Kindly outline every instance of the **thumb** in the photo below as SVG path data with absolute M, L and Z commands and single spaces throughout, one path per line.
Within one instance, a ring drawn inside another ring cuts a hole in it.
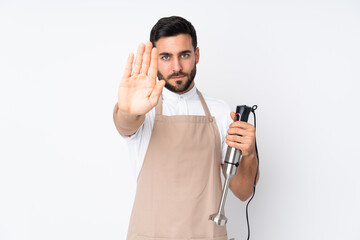
M 231 112 L 230 115 L 233 121 L 235 120 L 235 112 Z
M 161 80 L 157 82 L 149 98 L 149 100 L 152 106 L 153 106 L 157 105 L 160 95 L 162 92 L 163 88 L 165 84 L 165 81 L 163 80 Z

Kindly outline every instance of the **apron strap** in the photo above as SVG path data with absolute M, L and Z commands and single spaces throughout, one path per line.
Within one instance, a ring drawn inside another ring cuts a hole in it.
M 205 116 L 211 117 L 211 115 L 208 107 L 205 101 L 203 96 L 200 91 L 196 88 L 197 93 L 199 97 L 205 113 L 207 115 Z M 162 96 L 161 94 L 158 102 L 158 103 L 155 108 L 156 114 L 157 115 L 162 115 Z
M 204 99 L 202 94 L 201 93 L 197 88 L 196 90 L 197 92 L 202 104 L 203 108 L 205 112 L 206 116 L 211 117 L 211 115 L 207 105 Z
M 158 102 L 158 103 L 155 108 L 156 114 L 157 115 L 162 115 L 162 94 L 161 94 L 159 99 Z

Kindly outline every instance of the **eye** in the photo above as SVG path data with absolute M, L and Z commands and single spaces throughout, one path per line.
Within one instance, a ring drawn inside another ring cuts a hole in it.
M 187 53 L 183 54 L 180 56 L 183 58 L 187 58 L 191 55 Z
M 167 55 L 165 55 L 160 58 L 163 60 L 169 60 L 169 56 Z

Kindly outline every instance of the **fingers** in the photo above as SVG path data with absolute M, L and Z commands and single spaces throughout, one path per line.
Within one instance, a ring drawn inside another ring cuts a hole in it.
M 230 127 L 236 127 L 245 129 L 249 130 L 253 130 L 255 129 L 253 125 L 247 122 L 241 121 L 236 121 L 232 122 L 229 126 Z M 233 120 L 235 120 L 235 113 L 233 112 L 231 112 L 230 115 Z
M 229 125 L 229 128 L 227 132 L 230 135 L 235 135 L 242 136 L 248 138 L 254 138 L 255 136 L 255 127 L 251 124 L 246 122 L 240 121 L 235 121 Z M 230 113 L 231 117 L 235 117 L 235 113 L 233 112 Z
M 149 68 L 151 56 L 152 48 L 152 44 L 151 42 L 147 42 L 145 46 L 145 52 L 143 56 L 142 66 L 141 69 L 140 74 L 146 76 Z
M 244 129 L 234 127 L 230 127 L 227 132 L 229 134 L 233 134 L 240 135 L 245 136 L 243 135 L 248 135 L 248 132 L 250 132 Z
M 132 64 L 134 59 L 134 54 L 132 53 L 128 56 L 127 60 L 123 76 L 123 79 L 131 77 L 132 68 Z
M 150 103 L 151 101 L 152 106 L 153 106 L 157 105 L 160 95 L 165 84 L 165 81 L 163 80 L 161 80 L 157 82 L 149 98 Z
M 142 43 L 140 43 L 138 48 L 136 57 L 134 66 L 134 70 L 133 74 L 134 76 L 139 75 L 142 64 L 143 55 L 145 50 L 145 45 Z
M 226 137 L 226 143 L 228 146 L 236 148 L 241 150 L 243 155 L 243 156 L 247 156 L 253 153 L 255 148 L 254 142 L 255 136 L 255 127 L 249 123 L 240 121 L 236 121 L 232 123 L 231 123 L 227 132 L 228 134 Z M 233 120 L 235 119 L 235 113 L 231 111 L 230 115 Z
M 249 138 L 243 137 L 245 136 L 231 135 L 227 135 L 226 138 L 227 141 L 241 143 L 251 143 L 251 139 Z
M 239 138 L 241 139 L 234 139 L 235 140 L 229 139 L 227 136 L 226 143 L 227 145 L 231 147 L 233 147 L 237 149 L 241 150 L 243 157 L 248 156 L 255 152 L 254 146 L 253 142 L 252 142 L 247 139 L 243 139 L 242 140 L 240 136 Z
M 255 137 L 255 131 L 251 130 L 245 129 L 234 127 L 230 127 L 227 132 L 229 135 L 240 136 L 245 138 L 254 139 Z
M 151 52 L 151 61 L 150 65 L 149 74 L 150 79 L 154 81 L 155 82 L 157 74 L 158 68 L 158 50 L 154 47 Z
M 245 155 L 244 151 L 245 149 L 243 148 L 247 147 L 247 144 L 241 143 L 234 141 L 226 140 L 226 144 L 231 147 L 233 147 L 242 151 L 242 154 Z

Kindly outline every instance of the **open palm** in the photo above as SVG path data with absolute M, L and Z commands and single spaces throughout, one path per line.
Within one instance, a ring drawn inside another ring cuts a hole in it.
M 156 79 L 158 66 L 158 51 L 156 48 L 152 48 L 152 43 L 149 42 L 145 45 L 140 43 L 137 53 L 133 69 L 134 54 L 130 54 L 128 58 L 123 76 L 121 80 L 118 92 L 118 103 L 119 111 L 125 112 L 132 115 L 143 115 L 150 111 L 158 102 L 160 95 L 165 84 L 164 79 L 156 83 Z

